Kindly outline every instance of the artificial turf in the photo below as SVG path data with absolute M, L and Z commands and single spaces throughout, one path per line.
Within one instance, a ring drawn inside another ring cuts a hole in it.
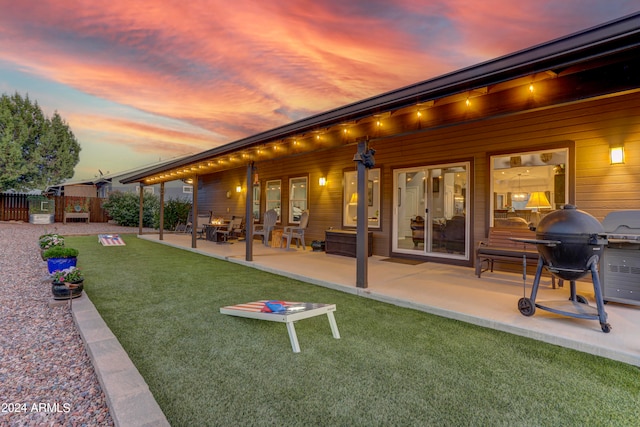
M 148 384 L 172 426 L 243 425 L 403 426 L 542 425 L 611 426 L 637 425 L 640 415 L 640 371 L 637 367 L 545 343 L 420 312 L 321 287 L 126 235 L 124 247 L 103 247 L 92 237 L 67 237 L 67 245 L 80 250 L 79 265 L 85 275 L 85 290 Z M 341 340 L 333 339 L 325 316 L 305 320 L 295 324 L 302 352 L 293 354 L 284 324 L 220 315 L 219 307 L 263 299 L 334 303 Z

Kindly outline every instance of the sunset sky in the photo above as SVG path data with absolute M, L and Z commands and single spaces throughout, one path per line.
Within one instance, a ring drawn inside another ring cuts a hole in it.
M 336 107 L 478 63 L 640 11 L 638 0 L 384 0 L 233 0 L 112 0 L 105 2 L 90 0 L 0 0 L 0 93 L 29 95 L 49 116 L 56 110 L 67 121 L 82 147 L 74 179 L 90 178 L 102 171 L 119 172 L 182 155 L 196 153 Z

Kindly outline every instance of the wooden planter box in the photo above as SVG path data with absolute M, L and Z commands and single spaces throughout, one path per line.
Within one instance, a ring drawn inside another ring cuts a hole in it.
M 334 254 L 352 257 L 357 257 L 356 248 L 357 248 L 356 241 L 356 237 L 357 235 L 355 231 L 341 230 L 327 230 L 325 233 L 325 250 L 327 254 Z M 368 233 L 368 256 L 372 256 L 373 238 L 372 239 L 373 234 L 370 230 Z

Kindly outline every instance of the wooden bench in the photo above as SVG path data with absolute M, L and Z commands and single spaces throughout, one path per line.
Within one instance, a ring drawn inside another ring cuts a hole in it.
M 495 228 L 493 227 L 489 229 L 488 240 L 480 242 L 476 250 L 476 261 L 475 270 L 476 276 L 480 278 L 482 273 L 486 271 L 494 272 L 494 261 L 509 263 L 523 264 L 523 258 L 526 254 L 527 265 L 536 265 L 539 258 L 539 254 L 535 244 L 516 241 L 512 239 L 536 239 L 536 233 L 526 228 Z M 552 285 L 555 290 L 555 279 L 552 275 Z

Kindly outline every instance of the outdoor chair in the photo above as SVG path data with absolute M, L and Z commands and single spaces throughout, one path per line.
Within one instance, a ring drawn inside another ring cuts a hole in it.
M 307 227 L 309 218 L 309 211 L 305 210 L 300 217 L 300 223 L 296 226 L 289 226 L 285 227 L 282 236 L 282 240 L 287 239 L 286 249 L 289 249 L 292 240 L 297 238 L 296 244 L 299 249 L 301 243 L 304 251 L 306 248 L 304 237 L 305 231 Z
M 234 216 L 225 229 L 219 229 L 216 231 L 217 237 L 217 243 L 228 243 L 229 238 L 233 236 L 234 231 L 240 228 L 243 221 L 243 217 L 236 217 Z
M 203 239 L 206 228 L 211 222 L 212 211 L 207 213 L 198 213 L 194 229 L 198 234 L 199 238 Z
M 271 231 L 275 228 L 275 225 L 277 221 L 278 213 L 273 209 L 265 211 L 263 223 L 254 225 L 252 235 L 252 241 L 255 235 L 262 236 L 263 242 L 265 246 L 269 246 L 269 239 Z

